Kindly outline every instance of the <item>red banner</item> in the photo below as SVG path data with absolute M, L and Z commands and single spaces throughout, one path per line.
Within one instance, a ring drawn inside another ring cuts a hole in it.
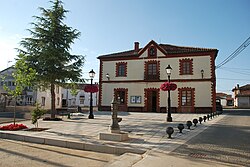
M 94 85 L 90 86 L 92 85 L 86 85 L 84 89 L 85 92 L 88 92 L 93 93 L 98 92 L 98 86 Z
M 168 91 L 169 90 L 173 91 L 176 90 L 177 86 L 175 83 L 170 83 L 172 82 L 168 83 L 170 82 L 166 82 L 162 84 L 161 85 L 160 89 L 164 91 Z

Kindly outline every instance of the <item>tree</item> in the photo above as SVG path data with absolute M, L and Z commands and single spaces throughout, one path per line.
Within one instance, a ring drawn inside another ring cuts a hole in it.
M 34 29 L 29 29 L 31 37 L 23 39 L 20 44 L 23 48 L 18 50 L 27 56 L 27 63 L 29 67 L 36 70 L 36 80 L 39 87 L 44 87 L 50 89 L 51 95 L 51 119 L 54 119 L 56 114 L 55 105 L 55 85 L 62 85 L 68 82 L 73 82 L 78 81 L 81 75 L 81 68 L 84 63 L 84 56 L 80 55 L 73 55 L 69 53 L 71 44 L 73 44 L 75 39 L 79 38 L 80 32 L 77 30 L 67 26 L 63 21 L 65 19 L 65 15 L 68 11 L 63 8 L 62 1 L 58 0 L 53 1 L 55 2 L 49 1 L 54 5 L 49 9 L 39 8 L 41 11 L 41 16 L 34 16 L 37 21 L 32 23 Z
M 15 98 L 14 117 L 14 124 L 15 126 L 16 118 L 16 100 L 18 96 L 22 95 L 23 92 L 26 87 L 32 87 L 35 82 L 36 71 L 33 69 L 27 66 L 26 62 L 27 58 L 25 55 L 21 54 L 17 56 L 20 58 L 18 59 L 17 60 L 14 67 L 15 70 L 16 71 L 11 74 L 13 76 L 15 83 L 15 89 L 11 90 L 10 88 L 5 85 L 4 84 L 4 88 L 8 93 L 10 95 Z
M 36 104 L 36 108 L 32 110 L 31 114 L 32 118 L 32 124 L 35 124 L 35 127 L 38 128 L 38 121 L 41 117 L 42 116 L 47 113 L 46 112 L 46 111 L 42 109 L 41 108 L 39 104 L 37 102 Z

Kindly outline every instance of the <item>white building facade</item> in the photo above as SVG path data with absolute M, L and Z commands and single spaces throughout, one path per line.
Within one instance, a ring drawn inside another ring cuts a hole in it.
M 75 107 L 79 106 L 82 107 L 89 106 L 90 104 L 90 93 L 84 91 L 84 87 L 89 84 L 78 84 L 79 88 L 78 90 L 77 88 L 77 94 L 76 96 L 72 95 L 71 90 L 71 89 L 64 88 L 60 86 L 56 85 L 55 88 L 55 103 L 56 109 L 58 109 L 66 107 Z M 43 91 L 38 91 L 37 98 L 38 103 L 45 109 L 50 109 L 51 107 L 51 94 L 49 90 L 45 90 Z M 93 100 L 93 106 L 97 106 L 98 98 L 98 92 L 92 94 Z
M 177 89 L 175 91 L 171 91 L 171 108 L 172 112 L 195 112 L 199 113 L 204 112 L 211 112 L 216 110 L 216 106 L 215 102 L 216 98 L 215 85 L 216 87 L 215 70 L 215 61 L 218 51 L 217 49 L 198 48 L 190 47 L 185 47 L 163 44 L 158 44 L 152 40 L 144 48 L 139 48 L 139 43 L 135 42 L 133 50 L 105 55 L 99 56 L 100 64 L 99 93 L 99 110 L 110 110 L 110 104 L 113 97 L 121 99 L 120 100 L 119 110 L 124 111 L 157 112 L 166 112 L 167 102 L 167 92 L 160 90 L 160 85 L 168 80 L 165 68 L 169 65 L 172 67 L 171 76 L 171 82 L 173 82 L 177 85 Z

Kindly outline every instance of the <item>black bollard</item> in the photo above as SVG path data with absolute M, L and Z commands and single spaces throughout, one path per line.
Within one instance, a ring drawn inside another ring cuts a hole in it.
M 169 136 L 168 138 L 171 138 L 171 134 L 172 135 L 174 131 L 173 127 L 167 127 L 166 132 Z
M 178 128 L 180 132 L 178 133 L 182 133 L 183 128 L 184 130 L 184 125 L 182 123 L 178 125 L 177 128 Z

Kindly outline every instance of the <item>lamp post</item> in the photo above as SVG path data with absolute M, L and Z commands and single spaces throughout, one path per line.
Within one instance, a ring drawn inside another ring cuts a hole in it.
M 89 117 L 87 118 L 91 119 L 94 119 L 93 110 L 93 103 L 92 90 L 90 93 L 90 108 Z M 95 75 L 95 71 L 94 73 L 93 69 L 89 72 L 89 76 L 91 79 L 91 89 L 93 85 L 93 79 Z
M 204 70 L 202 68 L 201 72 L 202 80 L 204 77 Z
M 108 74 L 107 72 L 106 77 L 108 80 L 109 82 L 110 78 L 109 73 Z
M 170 89 L 168 89 L 168 111 L 167 118 L 167 122 L 172 122 L 171 111 L 171 106 L 170 93 Z M 170 84 L 170 79 L 171 71 L 172 69 L 170 65 L 168 65 L 165 70 L 166 70 L 166 72 L 168 76 L 168 81 Z

